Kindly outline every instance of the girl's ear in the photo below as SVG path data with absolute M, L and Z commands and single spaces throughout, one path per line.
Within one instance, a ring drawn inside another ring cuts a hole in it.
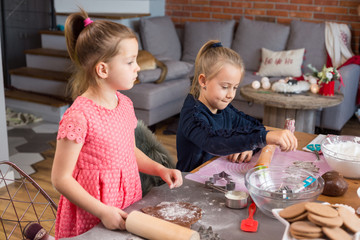
M 205 74 L 200 74 L 198 77 L 198 81 L 201 88 L 205 87 L 206 83 L 206 81 Z
M 108 76 L 108 65 L 104 62 L 101 62 L 97 63 L 95 67 L 96 73 L 97 74 L 99 78 L 106 79 Z

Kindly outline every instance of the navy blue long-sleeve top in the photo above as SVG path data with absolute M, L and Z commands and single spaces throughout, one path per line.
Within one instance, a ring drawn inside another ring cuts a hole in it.
M 266 136 L 267 132 L 262 124 L 257 120 L 239 111 L 230 104 L 224 109 L 214 114 L 201 102 L 189 94 L 185 100 L 180 116 L 176 139 L 178 160 L 176 168 L 182 171 L 187 172 L 194 169 L 215 156 L 223 156 L 250 150 L 255 150 L 266 145 Z

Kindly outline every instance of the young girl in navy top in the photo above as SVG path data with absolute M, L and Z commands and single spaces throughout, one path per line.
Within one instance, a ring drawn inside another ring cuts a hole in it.
M 291 151 L 297 149 L 297 139 L 289 130 L 267 131 L 261 123 L 254 118 L 247 115 L 237 110 L 230 104 L 234 97 L 237 89 L 244 74 L 244 68 L 243 63 L 239 55 L 231 49 L 223 47 L 219 41 L 210 40 L 200 49 L 195 62 L 195 70 L 193 82 L 190 93 L 186 99 L 180 114 L 180 119 L 177 134 L 177 155 L 178 157 L 177 168 L 182 171 L 190 171 L 194 169 L 215 156 L 228 156 L 228 159 L 233 162 L 248 162 L 251 158 L 254 150 L 258 149 L 268 144 L 278 145 L 282 151 Z

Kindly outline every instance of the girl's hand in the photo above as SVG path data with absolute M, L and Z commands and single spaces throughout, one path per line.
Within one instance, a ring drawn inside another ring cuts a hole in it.
M 238 157 L 239 157 L 241 153 L 234 153 L 236 154 L 231 154 L 227 156 L 227 160 L 234 163 L 237 162 L 238 162 Z
M 125 219 L 127 218 L 128 214 L 120 209 L 116 207 L 112 206 L 105 206 L 104 210 L 101 215 L 100 218 L 101 221 L 106 228 L 110 230 L 117 230 L 115 229 L 125 230 Z
M 267 144 L 272 144 L 280 146 L 281 151 L 293 151 L 297 149 L 298 144 L 297 139 L 294 135 L 293 133 L 288 130 L 278 130 L 276 131 L 269 131 L 266 136 L 266 140 Z
M 227 157 L 228 160 L 234 163 L 235 162 L 239 163 L 244 162 L 249 162 L 253 154 L 253 151 L 251 150 L 247 151 L 245 151 L 241 153 L 237 153 L 229 155 Z
M 159 172 L 159 176 L 169 185 L 170 189 L 174 188 L 175 187 L 179 187 L 182 185 L 183 181 L 182 176 L 180 171 L 176 169 L 171 169 L 163 167 Z

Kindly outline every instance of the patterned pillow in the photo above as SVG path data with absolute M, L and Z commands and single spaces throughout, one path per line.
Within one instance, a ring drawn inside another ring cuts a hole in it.
M 280 51 L 276 52 L 263 48 L 262 49 L 262 58 L 260 68 L 258 74 L 261 76 L 270 76 L 275 77 L 288 76 L 297 77 L 302 75 L 302 65 L 304 56 L 305 48 L 294 50 L 284 51 Z

